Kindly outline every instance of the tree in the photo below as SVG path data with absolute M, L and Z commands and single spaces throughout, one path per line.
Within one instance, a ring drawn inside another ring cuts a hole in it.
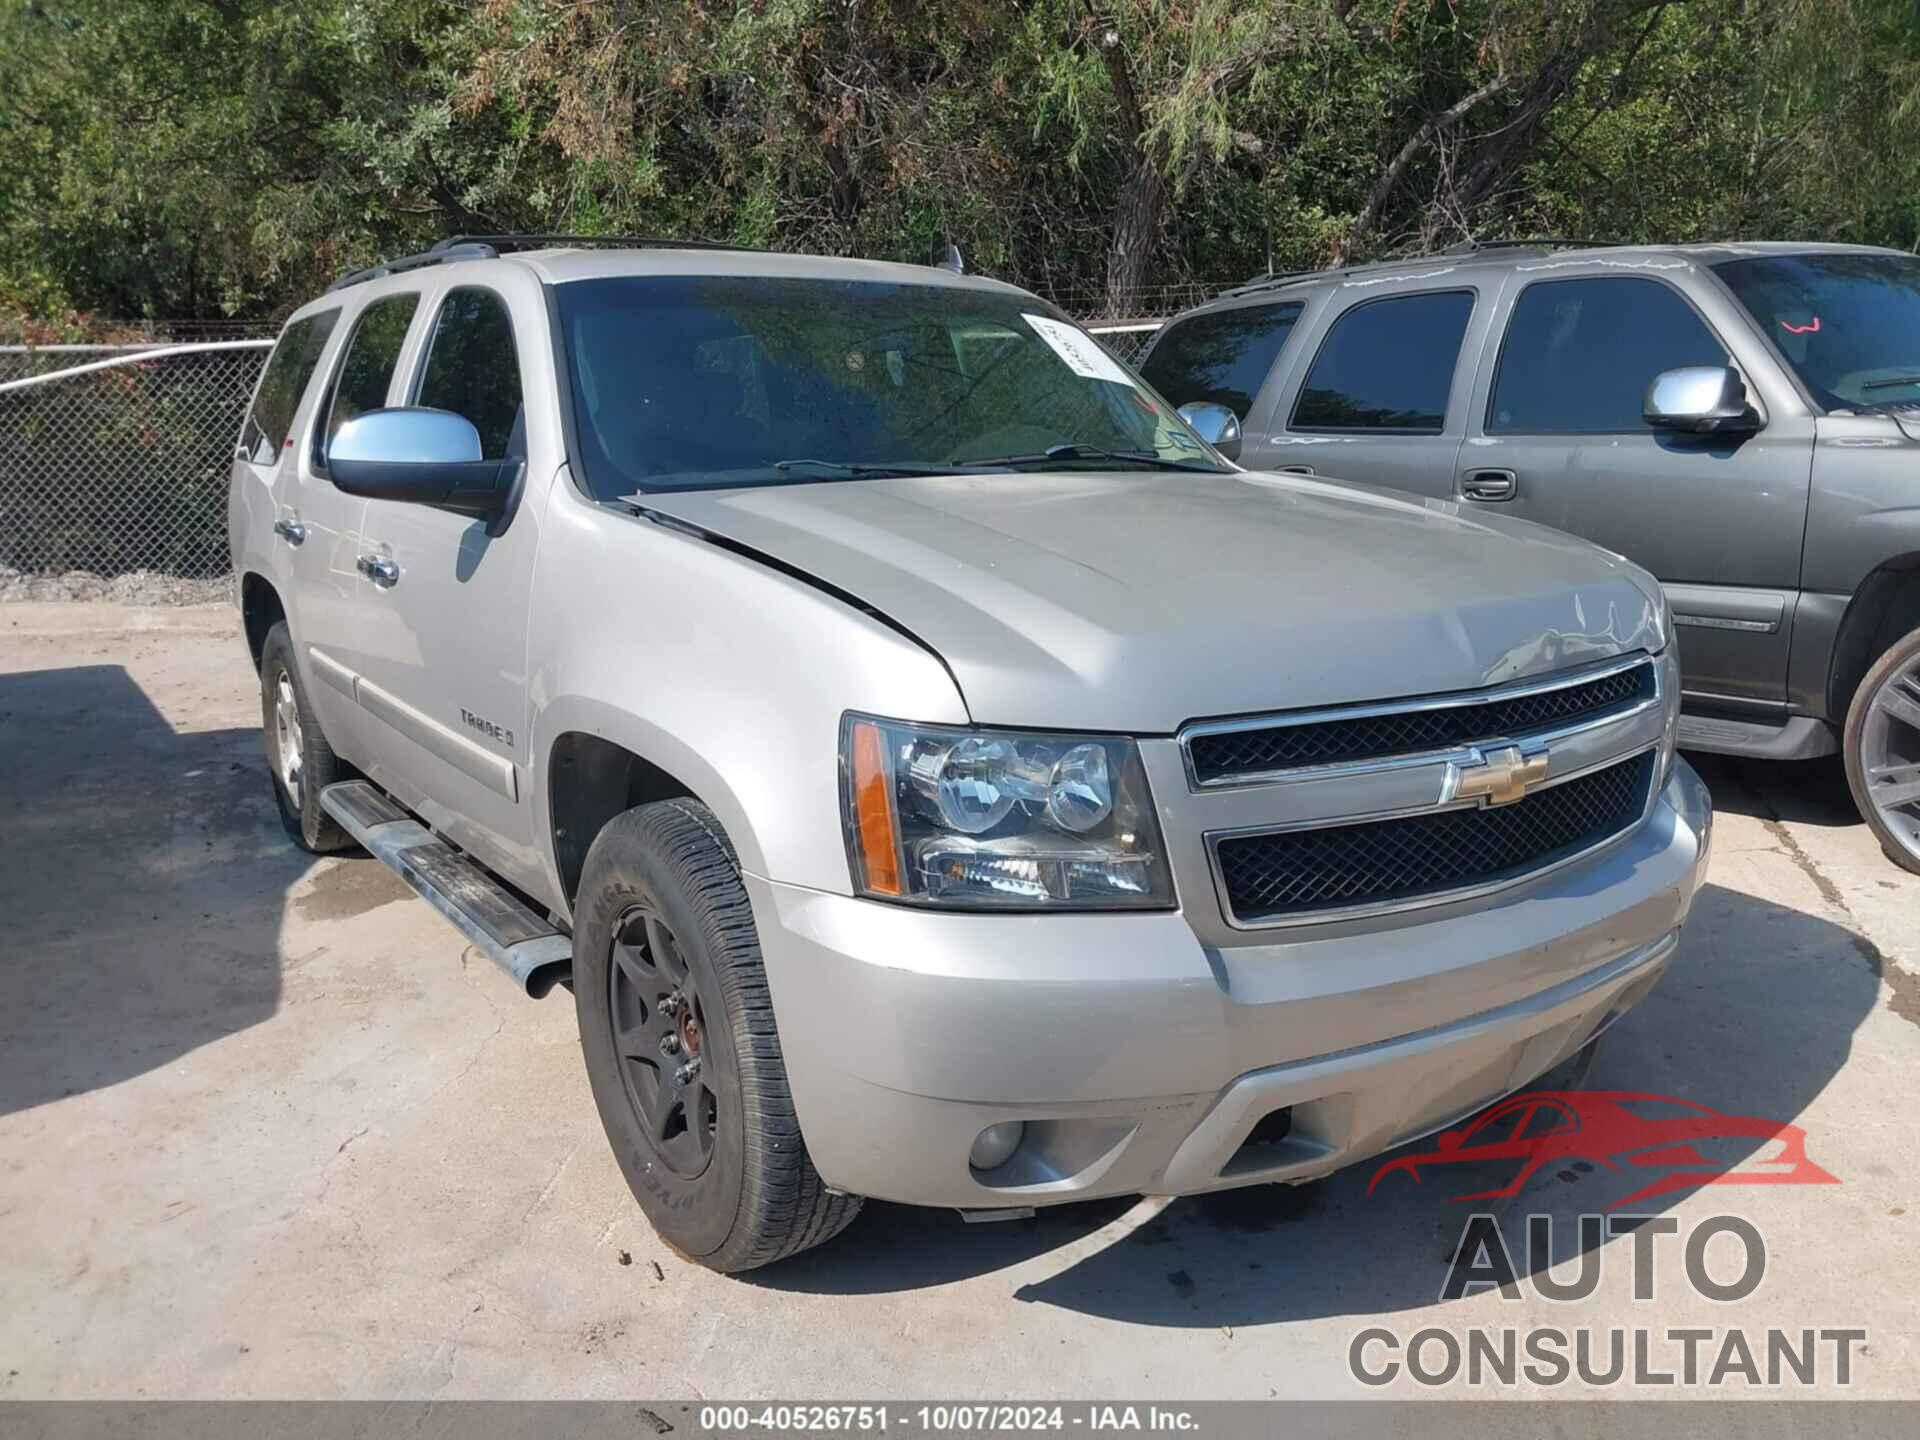
M 75 308 L 121 318 L 280 314 L 345 270 L 466 230 L 640 232 L 919 261 L 951 239 L 974 265 L 1110 315 L 1171 307 L 1180 294 L 1249 275 L 1517 233 L 1677 239 L 1773 234 L 1913 244 L 1920 235 L 1920 35 L 1910 0 L 309 0 L 0 0 L 0 308 L 44 318 Z

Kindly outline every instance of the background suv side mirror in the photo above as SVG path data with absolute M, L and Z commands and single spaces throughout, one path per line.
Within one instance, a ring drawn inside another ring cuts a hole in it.
M 524 466 L 518 457 L 486 461 L 478 431 L 469 420 L 453 412 L 419 407 L 371 410 L 345 423 L 333 437 L 326 451 L 328 474 L 337 488 L 351 495 L 429 505 L 492 522 L 506 511 Z
M 1240 420 L 1229 407 L 1213 402 L 1195 401 L 1178 407 L 1177 412 L 1198 435 L 1228 460 L 1238 460 L 1242 438 Z
M 1678 368 L 1659 373 L 1648 387 L 1643 404 L 1643 417 L 1648 425 L 1659 430 L 1702 435 L 1748 433 L 1761 429 L 1762 418 L 1749 401 L 1746 386 L 1738 372 L 1730 367 L 1698 366 Z

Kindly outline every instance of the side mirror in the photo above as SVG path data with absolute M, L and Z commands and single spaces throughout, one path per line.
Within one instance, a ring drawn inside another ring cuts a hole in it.
M 1700 366 L 1675 369 L 1659 373 L 1648 387 L 1643 404 L 1643 417 L 1648 425 L 1658 430 L 1701 435 L 1750 433 L 1761 428 L 1762 419 L 1749 401 L 1746 387 L 1738 372 L 1729 367 Z
M 336 488 L 356 496 L 430 505 L 492 522 L 506 511 L 524 467 L 520 458 L 484 460 L 479 433 L 468 419 L 448 411 L 412 407 L 372 410 L 344 423 L 327 447 L 327 469 Z
M 1178 407 L 1177 413 L 1204 440 L 1228 460 L 1237 460 L 1241 451 L 1242 434 L 1240 420 L 1229 407 L 1213 402 L 1195 401 Z

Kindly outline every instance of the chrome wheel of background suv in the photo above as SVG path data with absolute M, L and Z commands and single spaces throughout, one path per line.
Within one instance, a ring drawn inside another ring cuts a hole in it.
M 1920 871 L 1920 630 L 1893 646 L 1867 674 L 1854 700 L 1846 729 L 1846 764 L 1855 799 L 1891 859 L 1911 870 Z

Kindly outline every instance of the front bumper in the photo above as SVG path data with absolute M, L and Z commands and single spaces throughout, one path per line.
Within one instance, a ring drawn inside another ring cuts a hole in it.
M 1036 1205 L 1118 1193 L 1182 1194 L 1248 1183 L 1312 1178 L 1448 1124 L 1526 1083 L 1576 1051 L 1646 994 L 1666 967 L 1708 859 L 1712 809 L 1703 783 L 1680 760 L 1648 819 L 1602 853 L 1491 897 L 1377 921 L 1248 935 L 1249 943 L 1204 946 L 1181 913 L 1029 916 L 929 913 L 748 878 L 803 1138 L 820 1173 L 836 1189 L 907 1203 L 983 1208 Z M 1027 1136 L 1013 1159 L 990 1173 L 970 1170 L 967 1152 L 984 1126 L 1023 1119 Z M 1259 1122 L 1284 1108 L 1287 1125 Z

